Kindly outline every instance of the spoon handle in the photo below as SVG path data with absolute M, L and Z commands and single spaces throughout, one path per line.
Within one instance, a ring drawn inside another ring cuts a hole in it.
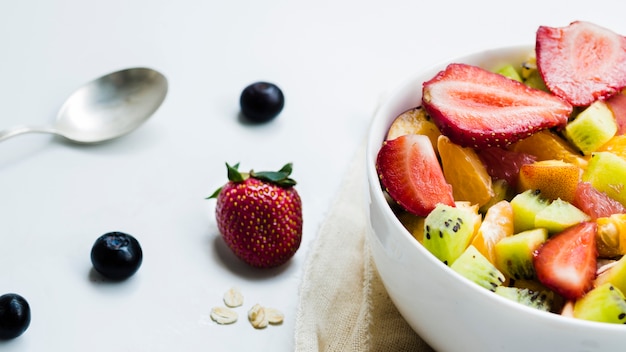
M 23 126 L 17 126 L 0 131 L 0 142 L 1 142 L 15 136 L 27 133 L 49 133 L 56 134 L 59 132 L 50 127 Z

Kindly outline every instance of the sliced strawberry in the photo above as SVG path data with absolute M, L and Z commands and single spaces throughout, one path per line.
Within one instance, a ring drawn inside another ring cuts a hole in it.
M 576 299 L 582 296 L 592 287 L 592 283 L 596 273 L 597 252 L 595 239 L 597 226 L 596 222 L 584 222 L 571 227 L 552 237 L 536 251 L 533 261 L 538 280 L 547 287 L 553 290 L 567 299 Z
M 408 211 L 419 216 L 427 216 L 438 203 L 454 206 L 454 201 L 451 187 L 446 181 L 432 145 L 428 137 L 421 135 L 409 134 L 384 142 L 377 156 L 376 168 L 382 184 L 389 195 L 401 206 Z
M 501 148 L 491 147 L 493 148 L 482 148 L 476 150 L 477 154 L 485 166 L 489 175 L 494 179 L 498 180 L 499 179 L 505 180 L 508 184 L 514 188 L 516 187 L 521 167 L 525 164 L 529 164 L 535 162 L 537 158 L 530 154 L 512 151 Z
M 558 96 L 566 100 L 575 106 L 586 106 L 599 99 L 604 99 L 617 93 L 622 88 L 626 86 L 626 38 L 607 29 L 588 22 L 576 21 L 565 27 L 559 28 L 540 26 L 536 34 L 536 55 L 538 68 L 549 90 Z
M 613 214 L 626 213 L 626 208 L 619 202 L 611 198 L 605 193 L 597 190 L 589 182 L 580 182 L 577 187 L 572 203 L 588 215 L 594 220 L 601 217 L 607 217 Z
M 553 95 L 527 86 L 521 83 L 478 67 L 464 64 L 452 64 L 423 85 L 423 105 L 443 133 L 456 143 L 468 147 L 503 147 L 540 130 L 552 127 L 561 127 L 565 125 L 572 110 L 571 105 Z
M 622 92 L 621 94 L 617 94 L 613 96 L 606 100 L 606 102 L 615 117 L 618 128 L 616 135 L 621 135 L 626 134 L 626 93 Z

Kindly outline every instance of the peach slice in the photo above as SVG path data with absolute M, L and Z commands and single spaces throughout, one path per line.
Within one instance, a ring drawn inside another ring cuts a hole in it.
M 437 145 L 437 139 L 441 133 L 437 127 L 425 111 L 421 107 L 418 107 L 407 110 L 396 117 L 389 128 L 386 139 L 389 140 L 394 139 L 400 136 L 408 134 L 419 134 L 426 135 L 430 140 L 437 155 L 438 154 Z
M 559 198 L 570 203 L 574 198 L 577 186 L 580 181 L 583 171 L 579 166 L 559 160 L 543 160 L 530 164 L 523 165 L 520 170 L 518 187 L 520 192 L 527 190 L 540 190 L 543 197 L 553 200 Z

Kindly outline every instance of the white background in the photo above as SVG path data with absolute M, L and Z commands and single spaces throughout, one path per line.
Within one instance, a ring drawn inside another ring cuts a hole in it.
M 366 135 L 370 116 L 386 92 L 411 73 L 448 58 L 487 48 L 533 43 L 538 25 L 563 26 L 574 20 L 588 20 L 626 35 L 625 5 L 617 1 L 365 1 L 353 0 L 285 1 L 112 0 L 104 1 L 58 0 L 0 1 L 0 128 L 23 124 L 50 124 L 64 99 L 83 83 L 113 70 L 144 65 L 160 70 L 169 78 L 170 90 L 163 107 L 140 130 L 113 142 L 95 146 L 77 146 L 48 135 L 25 135 L 0 143 L 0 293 L 18 292 L 29 300 L 32 310 L 32 325 L 21 338 L 0 343 L 1 351 L 292 351 L 299 284 L 309 249 L 337 191 L 349 162 Z M 214 202 L 203 199 L 226 181 L 225 162 L 241 162 L 242 169 L 278 169 L 287 161 L 294 162 L 294 173 L 304 205 L 304 239 L 300 250 L 286 266 L 268 272 L 251 269 L 234 258 L 218 235 L 213 212 Z M 115 230 L 131 233 L 141 241 L 145 257 L 140 272 L 124 283 L 94 282 L 89 257 L 90 246 L 100 234 Z M 264 125 L 248 125 L 239 118 L 238 96 L 245 86 L 261 79 L 279 84 L 286 97 L 286 107 L 277 119 Z M 238 324 L 218 326 L 208 318 L 211 307 L 221 304 L 222 294 L 233 285 L 241 288 L 246 300 Z M 276 307 L 287 314 L 283 325 L 255 331 L 247 322 L 245 311 L 255 303 Z

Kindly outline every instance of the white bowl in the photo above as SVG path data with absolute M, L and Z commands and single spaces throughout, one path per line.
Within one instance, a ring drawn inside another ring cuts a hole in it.
M 520 46 L 484 51 L 452 60 L 414 75 L 388 98 L 375 114 L 371 124 L 368 139 L 366 167 L 370 193 L 369 206 L 371 228 L 368 235 L 375 263 L 384 284 L 393 302 L 411 327 L 437 351 L 527 351 L 531 350 L 552 351 L 616 351 L 626 349 L 626 326 L 585 321 L 540 311 L 505 299 L 463 278 L 438 260 L 416 241 L 395 216 L 385 198 L 375 168 L 376 157 L 392 121 L 400 113 L 421 104 L 422 83 L 430 79 L 450 62 L 466 63 L 492 69 L 506 63 L 520 63 L 533 50 L 533 46 Z

